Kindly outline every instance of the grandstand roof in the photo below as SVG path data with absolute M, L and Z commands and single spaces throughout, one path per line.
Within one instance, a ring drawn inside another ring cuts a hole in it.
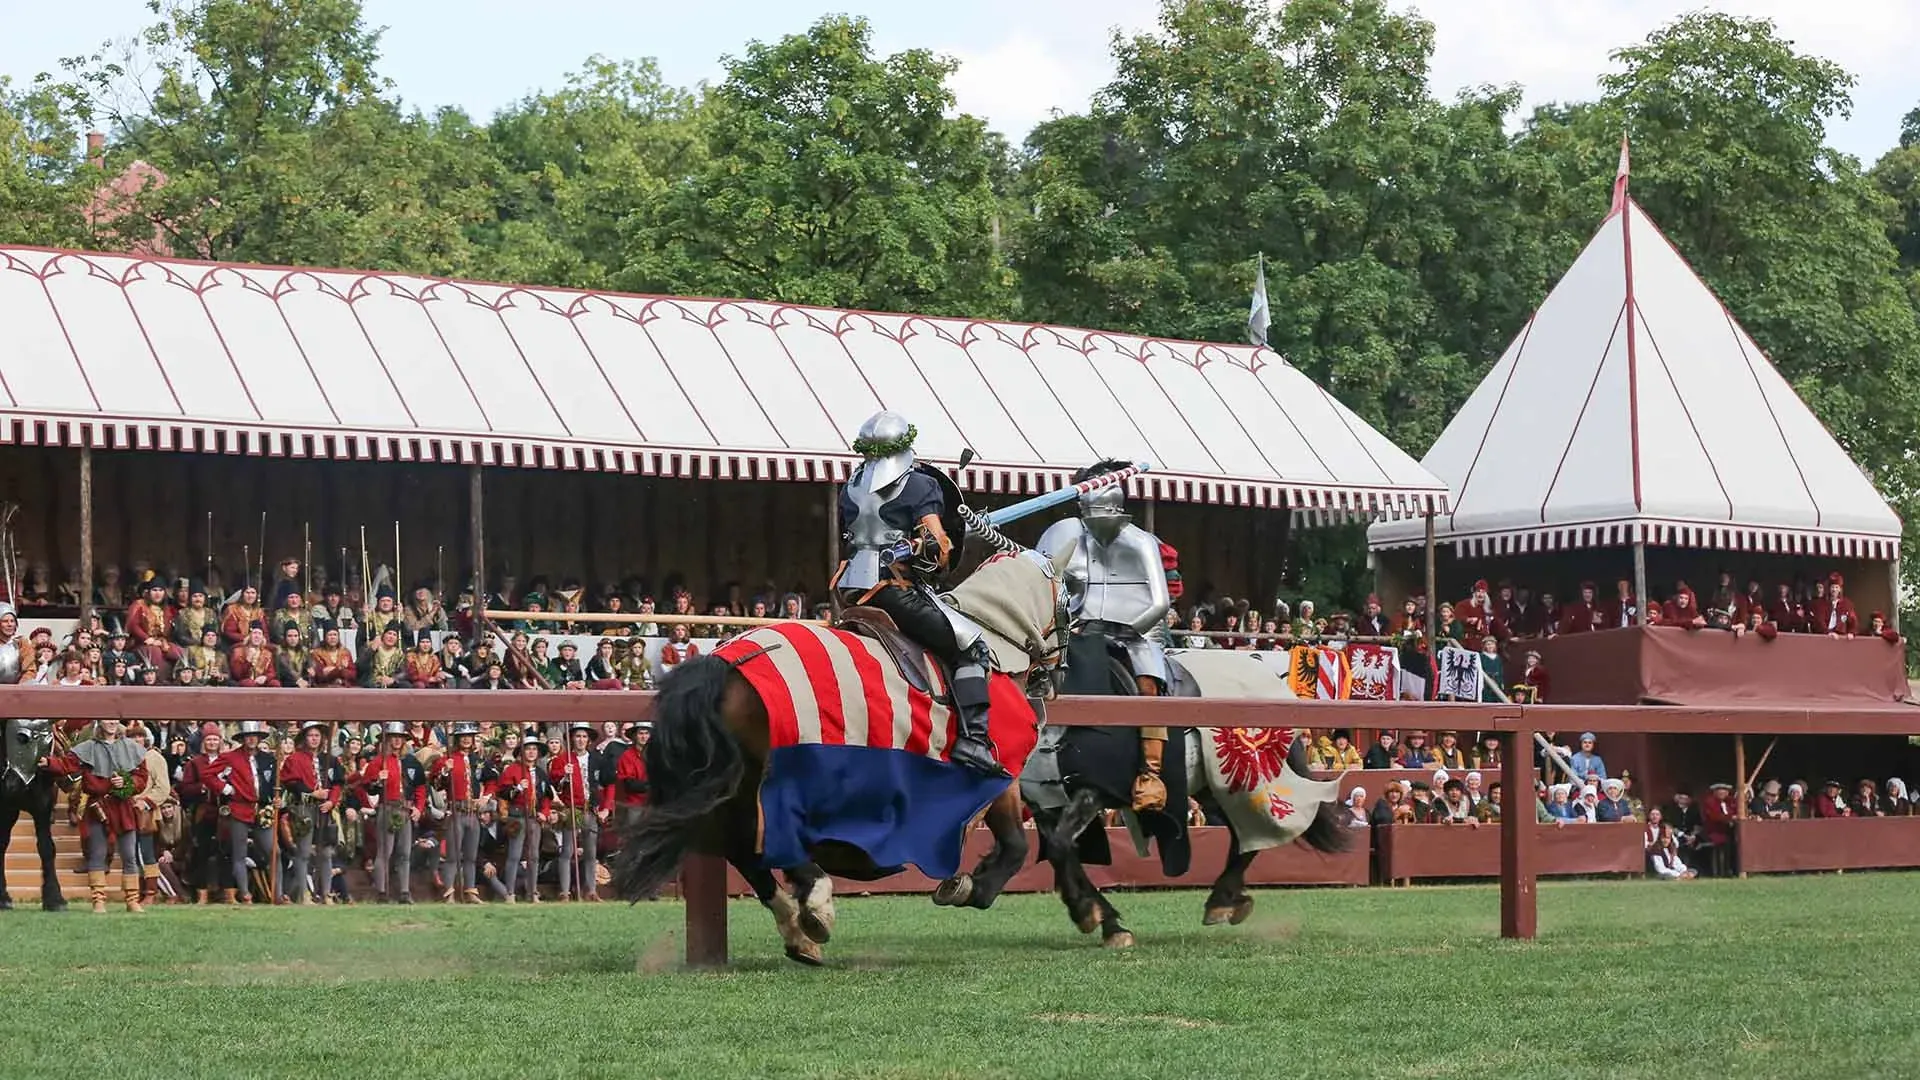
M 395 274 L 208 263 L 149 257 L 0 246 L 0 442 L 325 458 L 472 463 L 722 479 L 840 480 L 857 460 L 848 443 L 863 418 L 884 406 L 903 412 L 919 426 L 922 456 L 952 462 L 970 445 L 979 456 L 961 479 L 974 491 L 1048 491 L 1095 458 L 1149 459 L 1156 466 L 1132 490 L 1166 500 L 1290 508 L 1321 516 L 1410 514 L 1446 506 L 1446 486 L 1272 351 L 1042 326 L 855 312 L 759 302 L 622 295 L 456 281 Z
M 1435 443 L 1422 463 L 1453 488 L 1453 506 L 1436 520 L 1436 538 L 1474 556 L 1645 543 L 1695 548 L 1801 553 L 1879 559 L 1895 558 L 1902 524 L 1866 476 L 1642 209 L 1622 194 L 1619 204 Z M 1372 526 L 1368 539 L 1375 549 L 1421 544 L 1423 524 L 1389 520 Z

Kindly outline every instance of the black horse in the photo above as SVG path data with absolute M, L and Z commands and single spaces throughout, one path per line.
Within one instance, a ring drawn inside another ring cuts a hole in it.
M 1107 810 L 1130 808 L 1132 780 L 1138 772 L 1139 730 L 1135 727 L 1073 727 L 1057 729 L 1057 741 L 1043 742 L 1042 751 L 1052 749 L 1052 776 L 1039 766 L 1044 754 L 1036 753 L 1022 777 L 1022 792 L 1033 811 L 1042 854 L 1055 869 L 1056 887 L 1075 925 L 1085 934 L 1100 928 L 1104 946 L 1127 947 L 1135 942 L 1115 907 L 1087 875 L 1084 864 L 1107 865 L 1112 860 L 1106 830 L 1099 826 Z M 1166 876 L 1180 878 L 1190 871 L 1191 845 L 1186 823 L 1190 795 L 1206 805 L 1214 801 L 1208 790 L 1189 791 L 1188 729 L 1172 728 L 1165 746 L 1162 774 L 1168 793 L 1166 809 L 1138 815 L 1142 830 L 1154 840 Z M 1125 653 L 1102 635 L 1080 634 L 1070 642 L 1063 693 L 1110 696 L 1136 695 L 1136 681 L 1122 659 Z M 1227 859 L 1205 903 L 1204 925 L 1241 924 L 1251 912 L 1254 901 L 1245 886 L 1245 873 L 1259 852 L 1241 850 L 1240 836 L 1223 814 L 1231 837 Z M 1344 850 L 1347 839 L 1335 803 L 1322 806 L 1299 839 L 1323 853 Z M 1289 766 L 1304 777 L 1308 771 L 1305 740 L 1295 740 L 1288 753 Z
M 0 865 L 3 865 L 13 829 L 23 811 L 33 818 L 42 872 L 41 907 L 50 912 L 67 908 L 56 874 L 56 854 L 52 831 L 56 802 L 56 785 L 52 773 L 37 766 L 38 761 L 46 757 L 52 748 L 52 720 L 5 720 L 5 765 L 0 767 Z M 13 901 L 0 874 L 0 910 L 12 910 Z

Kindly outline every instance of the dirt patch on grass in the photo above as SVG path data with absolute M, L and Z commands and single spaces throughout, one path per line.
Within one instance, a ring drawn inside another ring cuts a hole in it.
M 1184 1029 L 1216 1029 L 1225 1026 L 1212 1020 L 1166 1014 L 1108 1014 L 1077 1012 L 1049 1012 L 1033 1014 L 1031 1018 L 1047 1022 L 1100 1024 L 1107 1025 L 1128 1025 L 1140 1023 L 1157 1023 Z
M 683 966 L 683 955 L 678 934 L 670 931 L 657 936 L 640 951 L 635 964 L 636 973 L 642 975 L 653 975 L 678 970 Z

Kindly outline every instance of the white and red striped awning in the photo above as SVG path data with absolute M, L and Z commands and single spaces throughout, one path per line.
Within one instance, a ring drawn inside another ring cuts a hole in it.
M 1099 458 L 1149 459 L 1156 469 L 1132 482 L 1133 493 L 1163 500 L 1302 510 L 1315 519 L 1412 516 L 1447 509 L 1446 486 L 1273 352 L 1249 347 L 1170 341 L 1055 327 L 844 311 L 745 301 L 629 296 L 358 272 L 267 267 L 0 246 L 0 442 L 264 456 L 555 468 L 703 479 L 840 480 L 857 460 L 848 443 L 861 421 L 882 407 L 900 411 L 918 426 L 923 457 L 953 462 L 967 446 L 978 455 L 961 480 L 971 490 L 1028 495 L 1061 486 L 1075 468 Z
M 1719 523 L 1640 520 L 1592 522 L 1470 535 L 1455 533 L 1445 536 L 1441 543 L 1452 546 L 1459 558 L 1477 558 L 1609 547 L 1625 547 L 1640 541 L 1652 546 L 1885 561 L 1898 559 L 1898 539 L 1796 529 L 1732 527 Z M 1422 542 L 1418 537 L 1396 538 L 1391 545 L 1373 541 L 1375 549 L 1416 546 Z

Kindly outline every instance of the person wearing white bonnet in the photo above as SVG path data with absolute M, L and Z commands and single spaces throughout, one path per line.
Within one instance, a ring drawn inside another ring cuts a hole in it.
M 1367 803 L 1368 792 L 1365 787 L 1357 786 L 1349 793 L 1346 804 L 1349 814 L 1348 826 L 1362 828 L 1369 826 L 1370 808 Z
M 1624 797 L 1625 786 L 1623 781 L 1616 777 L 1603 780 L 1601 787 L 1605 795 L 1595 806 L 1595 819 L 1600 822 L 1634 821 L 1635 817 L 1631 803 Z
M 1564 821 L 1574 820 L 1577 816 L 1570 798 L 1571 794 L 1571 785 L 1563 782 L 1551 785 L 1548 794 L 1548 810 L 1557 820 Z
M 1468 798 L 1476 809 L 1487 798 L 1487 794 L 1483 787 L 1484 777 L 1480 770 L 1474 769 L 1467 772 L 1465 776 L 1465 786 Z
M 1885 811 L 1890 816 L 1909 816 L 1914 812 L 1912 803 L 1909 799 L 1907 790 L 1902 779 L 1896 777 L 1888 779 L 1884 792 Z
M 1581 789 L 1579 798 L 1574 803 L 1575 816 L 1576 820 L 1592 823 L 1597 821 L 1597 804 L 1599 792 L 1597 784 L 1587 783 Z

